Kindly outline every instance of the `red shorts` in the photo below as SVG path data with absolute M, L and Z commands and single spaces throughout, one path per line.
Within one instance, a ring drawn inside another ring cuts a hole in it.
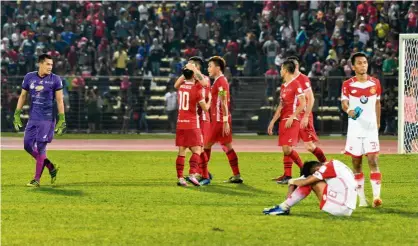
M 223 136 L 223 122 L 213 122 L 215 123 L 211 123 L 210 129 L 210 133 L 206 139 L 205 144 L 210 143 L 219 143 L 223 145 L 228 144 L 232 142 L 232 133 L 231 122 L 229 122 L 230 127 L 231 129 L 229 134 L 225 136 Z
M 298 142 L 299 138 L 299 135 L 300 121 L 296 120 L 293 120 L 293 122 L 290 128 L 285 128 L 285 126 L 287 119 L 284 119 L 280 121 L 279 126 L 279 136 L 278 145 L 281 146 L 286 146 L 284 145 L 291 146 L 296 146 Z
M 176 132 L 176 146 L 183 147 L 189 147 L 202 146 L 203 140 L 201 132 L 201 129 L 177 129 Z
M 209 121 L 200 121 L 201 132 L 203 136 L 203 142 L 206 143 L 207 139 L 208 138 L 210 134 L 211 124 Z
M 317 142 L 318 140 L 318 139 L 314 126 L 312 117 L 310 117 L 308 123 L 307 127 L 305 128 L 300 127 L 299 134 L 299 139 L 300 139 L 304 142 L 308 142 L 312 141 L 313 142 Z

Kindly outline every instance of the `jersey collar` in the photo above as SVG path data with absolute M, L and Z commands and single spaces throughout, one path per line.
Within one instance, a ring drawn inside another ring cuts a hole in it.
M 287 83 L 282 84 L 285 86 L 283 87 L 286 87 L 290 84 L 295 80 L 296 80 L 298 76 L 295 76 L 292 80 Z

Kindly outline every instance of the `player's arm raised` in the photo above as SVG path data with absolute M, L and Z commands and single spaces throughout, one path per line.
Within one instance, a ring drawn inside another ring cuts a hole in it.
M 229 121 L 228 123 L 229 118 L 228 115 L 229 115 L 228 111 L 227 94 L 228 92 L 224 90 L 223 91 L 221 86 L 219 89 L 218 96 L 219 97 L 221 101 L 221 105 L 223 114 L 223 135 L 229 135 L 230 131 L 230 130 Z
M 202 74 L 197 67 L 193 63 L 189 62 L 185 67 L 188 69 L 192 70 L 194 72 L 194 76 L 199 82 L 202 86 L 207 86 L 209 82 L 208 81 Z
M 64 110 L 63 91 L 62 89 L 60 90 L 55 91 L 55 95 L 57 104 L 58 112 L 58 121 L 55 128 L 55 132 L 57 132 L 60 136 L 66 127 L 65 117 Z
M 185 80 L 185 78 L 182 74 L 176 81 L 174 85 L 175 90 L 176 89 L 179 89 L 180 87 L 184 82 Z
M 286 122 L 285 127 L 286 128 L 290 128 L 292 125 L 293 121 L 302 111 L 305 108 L 306 104 L 305 94 L 301 94 L 297 96 L 297 97 L 299 101 L 299 105 L 294 113 L 290 116 Z
M 22 88 L 22 90 L 17 103 L 16 109 L 14 115 L 14 119 L 13 123 L 16 131 L 19 131 L 19 128 L 23 126 L 20 116 L 23 106 L 25 103 L 27 95 L 27 90 L 26 90 Z
M 301 122 L 301 127 L 303 128 L 307 127 L 309 121 L 309 117 L 312 111 L 315 99 L 313 93 L 312 89 L 308 88 L 304 93 L 307 100 L 306 106 L 305 113 Z
M 273 130 L 275 122 L 279 119 L 281 115 L 281 111 L 283 108 L 282 101 L 280 101 L 279 106 L 278 106 L 274 115 L 268 127 L 268 134 L 271 135 L 273 134 Z

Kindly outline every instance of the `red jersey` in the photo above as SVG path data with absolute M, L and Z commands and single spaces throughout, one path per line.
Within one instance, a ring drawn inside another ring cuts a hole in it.
M 221 92 L 225 92 L 226 94 L 227 102 L 227 106 L 229 110 L 230 104 L 230 100 L 229 85 L 227 80 L 225 76 L 221 75 L 215 79 L 213 86 L 212 84 L 211 93 L 212 97 L 211 108 L 211 121 L 212 123 L 219 122 L 223 122 L 223 115 L 224 117 L 222 106 L 221 98 L 219 97 L 219 93 Z M 231 117 L 230 113 L 228 110 L 228 113 L 229 121 Z
M 301 87 L 304 93 L 305 93 L 310 90 L 312 90 L 311 85 L 311 83 L 309 77 L 302 73 L 298 73 L 300 74 L 296 77 L 296 79 Z M 303 117 L 304 113 L 306 109 L 306 106 L 305 108 L 302 112 L 301 111 L 300 117 Z M 306 105 L 308 104 L 308 98 L 306 98 Z M 312 112 L 311 113 L 312 115 Z
M 297 107 L 298 107 L 299 103 L 298 97 L 304 95 L 304 93 L 300 84 L 296 77 L 291 80 L 291 81 L 287 83 L 283 83 L 281 86 L 280 97 L 280 101 L 283 107 L 281 111 L 281 115 L 280 119 L 283 120 L 283 119 L 287 119 L 295 112 Z
M 179 104 L 178 112 L 177 129 L 199 129 L 200 127 L 198 115 L 197 111 L 197 107 L 198 103 L 204 100 L 202 93 L 198 86 L 195 85 L 195 82 L 185 81 L 185 83 L 181 85 L 177 93 L 178 99 L 178 106 Z
M 197 83 L 196 85 L 201 91 L 202 95 L 205 100 L 206 103 L 208 103 L 209 99 L 209 94 L 211 89 L 210 84 L 210 78 L 204 75 L 204 78 L 208 81 L 208 85 L 204 87 L 198 82 L 195 83 Z M 198 113 L 200 121 L 210 121 L 210 116 L 209 112 L 207 112 L 203 111 L 199 104 L 198 107 Z

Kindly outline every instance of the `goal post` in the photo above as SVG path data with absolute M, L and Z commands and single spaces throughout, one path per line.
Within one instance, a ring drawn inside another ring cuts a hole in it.
M 399 34 L 399 59 L 398 82 L 398 153 L 402 154 L 407 153 L 414 153 L 418 154 L 418 122 L 416 121 L 418 94 L 418 34 Z

